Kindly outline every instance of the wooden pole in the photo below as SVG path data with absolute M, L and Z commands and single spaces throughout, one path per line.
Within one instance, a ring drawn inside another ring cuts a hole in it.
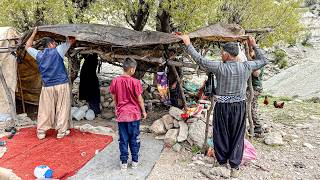
M 249 90 L 249 96 L 247 100 L 247 116 L 249 121 L 250 129 L 250 136 L 248 137 L 252 138 L 254 135 L 254 127 L 252 115 L 252 103 L 254 92 L 252 82 L 252 75 L 250 75 L 248 82 L 247 82 Z M 249 47 L 247 43 L 246 42 L 245 49 L 246 47 L 246 52 L 248 61 L 251 60 L 249 49 Z
M 182 97 L 183 103 L 184 108 L 187 109 L 187 104 L 183 88 L 181 79 L 180 78 L 177 71 L 175 66 L 171 66 L 172 69 L 174 73 L 179 84 L 180 89 L 180 93 Z
M 24 97 L 22 87 L 20 73 L 18 66 L 17 69 L 18 79 L 20 91 L 22 103 L 23 111 L 23 113 L 26 113 L 25 106 Z
M 270 33 L 274 31 L 274 29 L 270 28 L 264 28 L 262 29 L 246 29 L 245 32 L 246 34 L 251 33 Z
M 204 153 L 204 155 L 207 151 L 209 147 L 208 148 L 207 138 L 208 140 L 209 124 L 210 118 L 215 105 L 215 98 L 213 97 L 212 96 L 210 100 L 211 104 L 209 110 L 207 112 L 206 124 L 205 135 L 204 144 L 202 148 L 202 153 Z M 214 122 L 214 117 L 213 120 Z
M 1 83 L 4 88 L 7 98 L 11 111 L 11 115 L 13 119 L 15 122 L 16 123 L 18 122 L 18 118 L 17 118 L 15 106 L 13 100 L 12 95 L 8 86 L 5 79 L 3 73 L 1 65 L 0 67 L 0 79 Z

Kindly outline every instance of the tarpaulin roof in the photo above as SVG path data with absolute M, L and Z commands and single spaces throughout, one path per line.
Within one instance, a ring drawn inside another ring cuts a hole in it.
M 99 45 L 114 46 L 119 47 L 130 47 L 149 46 L 163 44 L 170 44 L 175 43 L 181 41 L 179 38 L 172 34 L 154 31 L 137 31 L 129 29 L 123 27 L 119 27 L 97 24 L 67 24 L 63 25 L 58 25 L 42 26 L 38 27 L 38 32 L 36 38 L 37 39 L 48 36 L 63 40 L 65 36 L 75 36 L 78 42 L 85 42 L 94 44 Z M 190 34 L 190 38 L 202 38 L 207 40 L 216 41 L 237 41 L 242 39 L 245 32 L 240 26 L 233 24 L 215 24 L 198 30 Z M 26 42 L 28 37 L 31 33 L 26 33 L 23 38 L 22 43 Z
M 38 27 L 38 32 L 35 38 L 35 41 L 47 36 L 54 38 L 57 41 L 65 41 L 65 36 L 72 36 L 76 38 L 77 42 L 75 47 L 88 47 L 92 50 L 95 50 L 103 54 L 113 53 L 112 59 L 105 58 L 104 60 L 111 61 L 117 61 L 114 59 L 118 56 L 118 60 L 127 55 L 144 56 L 147 54 L 151 57 L 161 57 L 163 49 L 163 45 L 169 45 L 181 42 L 181 39 L 172 34 L 153 31 L 135 31 L 127 28 L 104 25 L 96 24 L 67 24 L 63 25 L 51 25 Z M 22 63 L 19 63 L 19 67 L 22 85 L 25 100 L 29 102 L 37 103 L 41 89 L 41 78 L 36 63 L 30 55 L 24 51 L 23 47 L 31 34 L 31 30 L 23 35 L 20 41 L 21 45 L 17 54 L 22 58 Z M 208 41 L 222 42 L 231 41 L 239 41 L 245 39 L 245 31 L 240 26 L 233 24 L 215 24 L 198 30 L 189 34 L 191 39 L 198 39 Z M 156 62 L 151 59 L 150 57 L 148 63 Z

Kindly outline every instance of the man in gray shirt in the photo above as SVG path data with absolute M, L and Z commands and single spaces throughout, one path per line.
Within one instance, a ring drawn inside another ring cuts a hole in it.
M 231 169 L 231 177 L 239 177 L 239 167 L 242 159 L 244 147 L 244 136 L 246 124 L 246 101 L 245 103 L 247 82 L 253 70 L 259 69 L 268 63 L 267 59 L 263 55 L 258 47 L 254 38 L 250 37 L 248 41 L 249 46 L 253 48 L 256 54 L 256 60 L 254 61 L 239 62 L 237 57 L 239 53 L 239 47 L 237 43 L 231 42 L 224 44 L 222 47 L 221 53 L 222 61 L 213 61 L 205 58 L 200 55 L 191 44 L 189 36 L 185 35 L 180 36 L 187 47 L 187 51 L 197 63 L 208 71 L 214 73 L 217 79 L 217 85 L 216 89 L 217 97 L 217 102 L 214 111 L 214 122 L 213 139 L 216 159 L 217 157 L 218 163 L 225 166 L 229 162 Z

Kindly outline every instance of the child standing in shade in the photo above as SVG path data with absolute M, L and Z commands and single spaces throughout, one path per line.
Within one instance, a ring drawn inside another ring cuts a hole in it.
M 121 75 L 113 79 L 109 88 L 111 94 L 116 107 L 115 111 L 116 119 L 118 123 L 119 137 L 119 146 L 120 152 L 121 170 L 126 170 L 128 166 L 128 146 L 130 147 L 130 151 L 132 156 L 132 168 L 137 168 L 138 164 L 138 157 L 140 146 L 140 141 L 139 137 L 140 131 L 140 124 L 141 114 L 145 120 L 147 116 L 144 105 L 144 101 L 142 97 L 143 88 L 139 80 L 132 77 L 136 70 L 137 62 L 130 58 L 126 58 L 123 63 L 123 67 L 124 73 Z

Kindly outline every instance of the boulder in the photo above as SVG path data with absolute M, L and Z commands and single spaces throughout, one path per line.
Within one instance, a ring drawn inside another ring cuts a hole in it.
M 173 123 L 173 119 L 171 115 L 167 114 L 168 115 L 165 115 L 161 118 L 163 122 L 166 129 L 168 130 L 172 128 L 173 128 L 174 124 Z
M 195 145 L 194 144 L 193 140 L 189 137 L 191 136 L 188 136 L 187 141 L 190 145 L 191 146 Z
M 177 143 L 171 148 L 176 152 L 180 152 L 182 148 L 182 146 L 178 143 Z
M 109 107 L 110 103 L 107 101 L 102 103 L 103 108 L 105 108 Z
M 171 147 L 177 142 L 177 138 L 179 131 L 179 129 L 172 129 L 168 130 L 168 131 L 165 136 L 164 142 L 166 146 Z
M 163 122 L 162 119 L 159 119 L 157 120 L 152 124 L 150 128 L 151 132 L 152 132 L 157 135 L 161 135 L 166 133 L 166 130 Z
M 169 111 L 169 114 L 174 118 L 178 120 L 182 120 L 181 115 L 182 113 L 183 115 L 184 111 L 180 109 L 175 107 L 171 107 Z
M 146 132 L 146 133 L 150 132 L 150 127 L 146 125 L 140 125 L 140 131 L 142 132 Z
M 109 105 L 108 107 L 110 108 L 114 108 L 115 106 L 115 102 L 113 100 Z
M 275 132 L 271 132 L 273 133 L 270 133 L 266 135 L 264 140 L 265 144 L 270 145 L 282 145 L 284 144 L 283 139 L 281 133 Z
M 197 146 L 202 147 L 204 143 L 205 133 L 205 128 L 206 126 L 204 122 L 202 121 L 198 121 L 196 122 L 191 124 L 189 130 L 189 135 L 190 137 Z
M 173 120 L 174 128 L 179 128 L 180 126 L 179 125 L 179 121 L 175 119 Z
M 180 131 L 179 129 L 179 134 L 177 138 L 178 143 L 179 142 L 182 142 L 186 140 L 187 140 L 188 136 L 188 126 L 185 122 L 181 121 L 179 121 Z

